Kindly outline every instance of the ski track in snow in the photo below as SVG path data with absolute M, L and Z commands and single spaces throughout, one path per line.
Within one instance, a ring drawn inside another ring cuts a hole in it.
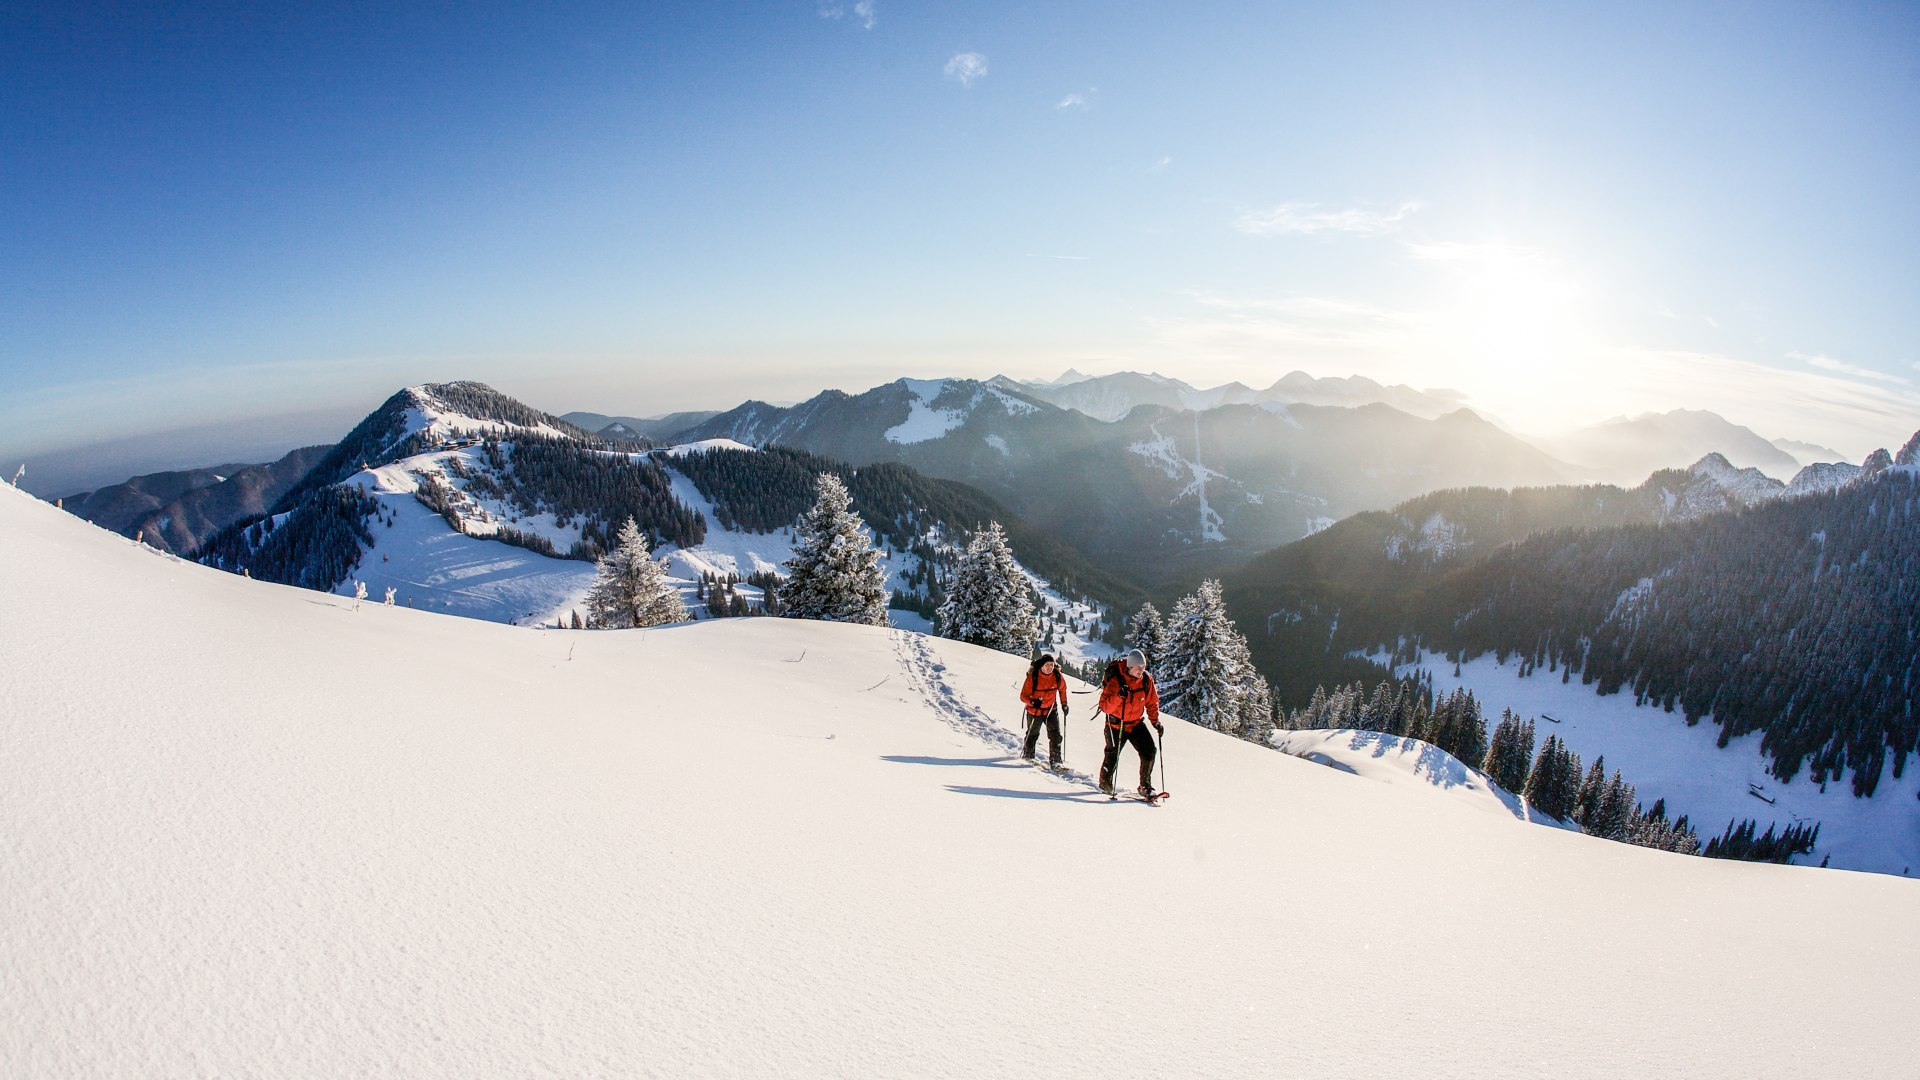
M 893 629 L 890 633 L 895 653 L 910 685 L 939 717 L 955 730 L 1018 756 L 1023 748 L 1020 737 L 995 722 L 987 712 L 971 704 L 943 677 L 947 667 L 930 651 L 923 636 Z

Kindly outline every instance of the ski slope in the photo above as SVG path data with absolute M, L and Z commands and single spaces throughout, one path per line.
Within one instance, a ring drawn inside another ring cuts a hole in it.
M 1910 1025 L 1920 883 L 1887 876 L 1693 860 L 1529 825 L 1425 790 L 1375 782 L 1170 721 L 1167 807 L 1118 803 L 1009 759 L 1021 659 L 895 630 L 748 618 L 624 632 L 533 631 L 271 585 L 176 561 L 8 490 L 0 499 L 0 828 L 0 1075 L 26 1077 L 919 1076 L 1912 1077 Z M 1092 768 L 1099 736 L 1077 695 L 1066 750 L 1076 770 Z

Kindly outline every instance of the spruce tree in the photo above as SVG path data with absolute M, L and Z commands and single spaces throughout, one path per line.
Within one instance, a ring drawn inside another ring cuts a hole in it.
M 1025 654 L 1037 634 L 1037 623 L 1027 579 L 1012 555 L 1003 530 L 998 521 L 991 521 L 987 529 L 977 532 L 957 565 L 946 599 L 936 612 L 935 623 L 939 635 L 1011 653 Z
M 1604 767 L 1604 754 L 1596 758 L 1579 787 L 1573 813 L 1573 820 L 1585 826 L 1593 815 L 1604 794 L 1606 782 L 1606 775 Z
M 590 622 L 595 628 L 614 629 L 654 626 L 687 620 L 690 616 L 676 588 L 667 576 L 665 563 L 653 561 L 645 536 L 631 517 L 620 530 L 613 550 L 598 561 L 598 573 L 586 600 Z
M 1638 817 L 1634 808 L 1636 793 L 1634 787 L 1625 781 L 1621 773 L 1616 770 L 1604 786 L 1584 826 L 1590 834 L 1612 840 L 1628 840 Z
M 1219 580 L 1207 580 L 1192 594 L 1179 600 L 1168 622 L 1166 654 L 1156 667 L 1162 707 L 1207 728 L 1242 735 L 1248 714 L 1247 699 L 1257 675 L 1252 666 L 1249 646 L 1226 613 Z
M 886 625 L 887 598 L 884 569 L 866 526 L 858 514 L 851 510 L 851 498 L 844 484 L 832 473 L 822 473 L 816 483 L 817 502 L 794 523 L 794 555 L 785 564 L 789 575 L 776 591 L 778 609 L 789 617 L 874 625 Z
M 1150 666 L 1157 665 L 1165 654 L 1167 634 L 1165 623 L 1162 616 L 1152 603 L 1145 603 L 1132 618 L 1128 635 L 1124 643 L 1126 649 L 1139 649 L 1146 657 Z
M 1266 679 L 1255 671 L 1246 687 L 1242 697 L 1238 731 L 1242 738 L 1265 745 L 1270 745 L 1274 728 L 1274 710 L 1271 689 Z
M 1578 799 L 1581 781 L 1580 760 L 1556 736 L 1550 734 L 1535 759 L 1522 794 L 1528 804 L 1543 814 L 1562 819 L 1570 819 Z

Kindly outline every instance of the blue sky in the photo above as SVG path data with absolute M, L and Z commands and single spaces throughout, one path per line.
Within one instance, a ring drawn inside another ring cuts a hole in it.
M 1710 407 L 1767 435 L 1814 439 L 1855 457 L 1920 425 L 1920 9 L 1866 4 L 1339 5 L 1215 4 L 1134 10 L 1105 5 L 847 3 L 684 5 L 206 5 L 8 8 L 0 26 L 0 453 L 32 454 L 112 435 L 251 420 L 328 432 L 410 381 L 482 378 L 543 408 L 646 415 L 919 376 L 1156 370 L 1196 382 L 1266 384 L 1293 369 L 1454 388 L 1521 429 L 1549 430 L 1639 411 Z

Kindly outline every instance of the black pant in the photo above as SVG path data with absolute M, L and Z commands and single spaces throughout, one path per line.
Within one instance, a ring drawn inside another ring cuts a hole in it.
M 1026 713 L 1027 724 L 1025 744 L 1023 753 L 1024 757 L 1031 759 L 1035 756 L 1038 737 L 1043 723 L 1048 733 L 1050 754 L 1050 763 L 1057 765 L 1062 761 L 1062 731 L 1058 708 L 1048 710 L 1045 714 Z
M 1103 789 L 1112 790 L 1123 744 L 1130 742 L 1137 751 L 1140 762 L 1140 787 L 1151 787 L 1152 770 L 1157 754 L 1157 748 L 1152 737 L 1146 731 L 1148 721 L 1143 719 L 1134 725 L 1131 730 L 1124 733 L 1109 719 L 1106 729 L 1105 749 L 1100 775 L 1100 784 Z

